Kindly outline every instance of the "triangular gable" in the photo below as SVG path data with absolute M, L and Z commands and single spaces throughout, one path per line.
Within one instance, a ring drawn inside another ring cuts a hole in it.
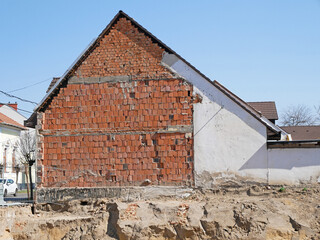
M 174 56 L 174 58 L 181 61 L 196 74 L 200 76 L 204 80 L 212 84 L 227 95 L 231 99 L 245 110 L 249 112 L 253 116 L 266 126 L 268 129 L 277 134 L 281 132 L 281 129 L 280 129 L 241 99 L 217 82 L 213 82 L 207 77 L 187 61 L 166 45 L 144 28 L 132 18 L 130 17 L 122 11 L 119 11 L 118 13 L 96 39 L 91 42 L 91 43 L 68 69 L 63 75 L 60 79 L 58 79 L 54 85 L 48 92 L 35 109 L 35 112 L 41 111 L 49 100 L 53 97 L 65 80 L 67 80 L 74 73 L 77 68 L 90 53 L 95 49 L 96 45 L 100 42 L 101 38 L 109 32 L 114 24 L 121 18 L 125 18 L 131 22 L 138 30 L 142 32 L 152 40 L 152 42 L 157 44 L 166 51 L 165 52 L 164 59 L 168 56 Z M 172 71 L 176 72 L 187 80 L 189 79 L 182 75 L 175 69 L 171 65 L 166 62 L 164 65 Z M 169 58 L 169 62 L 171 61 Z
M 104 30 L 100 33 L 98 37 L 91 42 L 88 46 L 60 78 L 61 79 L 57 79 L 55 83 L 36 107 L 34 111 L 41 111 L 44 106 L 48 100 L 52 98 L 57 90 L 59 89 L 63 82 L 71 76 L 77 68 L 95 48 L 99 43 L 102 38 L 110 31 L 112 27 L 119 19 L 124 17 L 128 20 L 137 28 L 152 40 L 152 42 L 157 44 L 167 52 L 169 53 L 176 54 L 175 52 L 163 43 L 153 35 L 144 28 L 132 18 L 130 17 L 122 11 L 119 11 L 118 13 L 111 21 Z

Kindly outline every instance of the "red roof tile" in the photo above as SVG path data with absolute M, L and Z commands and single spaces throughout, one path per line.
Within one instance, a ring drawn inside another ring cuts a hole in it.
M 60 78 L 58 77 L 54 77 L 50 83 L 50 84 L 46 92 L 47 94 L 50 90 Z
M 1 113 L 0 114 L 0 124 L 3 124 L 8 125 L 22 129 L 25 129 L 25 127 L 12 119 L 5 115 Z
M 278 120 L 278 116 L 276 107 L 275 102 L 271 101 L 268 101 L 264 102 L 248 102 L 248 104 L 256 110 L 262 113 L 267 119 L 272 120 Z
M 320 138 L 320 126 L 283 126 L 281 128 L 292 136 L 292 140 L 319 140 Z

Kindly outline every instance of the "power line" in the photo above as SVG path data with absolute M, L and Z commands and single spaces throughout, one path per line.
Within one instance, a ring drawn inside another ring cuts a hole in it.
M 10 93 L 26 89 L 27 88 L 40 84 L 47 81 L 52 80 L 52 78 L 48 78 L 48 79 L 41 81 L 38 82 L 24 87 L 10 91 L 7 92 Z
M 29 113 L 33 113 L 33 112 L 19 108 L 17 108 L 17 110 Z
M 9 97 L 18 99 L 22 101 L 31 103 L 37 105 L 37 103 L 29 100 L 18 97 L 5 92 L 1 90 L 0 89 L 0 93 L 2 93 L 7 96 Z

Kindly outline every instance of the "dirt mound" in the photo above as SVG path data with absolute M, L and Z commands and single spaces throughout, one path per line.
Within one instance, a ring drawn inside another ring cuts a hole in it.
M 90 199 L 56 203 L 37 205 L 37 214 L 31 215 L 30 206 L 0 208 L 0 215 L 2 222 L 0 229 L 0 239 L 140 239 L 259 239 L 320 239 L 320 205 L 319 196 L 320 190 L 319 186 L 297 187 L 286 188 L 262 186 L 230 186 L 208 191 L 195 190 L 193 194 L 183 199 L 166 197 L 162 199 L 157 198 L 132 202 L 126 202 L 108 199 Z

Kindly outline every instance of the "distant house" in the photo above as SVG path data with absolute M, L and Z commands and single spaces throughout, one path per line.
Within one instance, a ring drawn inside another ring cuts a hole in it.
M 320 126 L 282 126 L 281 128 L 286 132 L 291 135 L 293 141 L 310 140 L 320 140 Z
M 54 79 L 43 99 L 25 125 L 37 128 L 38 138 L 37 181 L 37 201 L 48 201 L 79 196 L 86 192 L 86 196 L 105 196 L 106 192 L 115 194 L 125 187 L 145 185 L 172 186 L 184 187 L 188 186 L 211 187 L 230 178 L 242 181 L 252 181 L 268 183 L 283 183 L 285 174 L 290 175 L 289 182 L 294 183 L 303 179 L 313 180 L 320 172 L 317 168 L 311 174 L 307 173 L 291 175 L 291 170 L 283 169 L 280 160 L 274 161 L 269 155 L 277 157 L 279 151 L 273 147 L 271 155 L 268 145 L 286 138 L 287 133 L 273 123 L 278 117 L 274 115 L 266 117 L 262 111 L 244 101 L 218 82 L 211 80 L 127 15 L 120 11 L 102 32 L 59 79 Z
M 2 167 L 1 172 L 1 177 L 7 178 L 11 178 L 16 179 L 16 167 L 19 163 L 19 159 L 17 159 L 17 140 L 18 142 L 20 137 L 21 131 L 26 130 L 26 128 L 18 122 L 0 112 L 0 163 Z
M 273 101 L 265 101 L 263 102 L 248 102 L 248 104 L 263 115 L 270 121 L 275 124 L 276 120 L 278 120 L 278 115 L 275 102 Z
M 22 125 L 24 125 L 24 122 L 27 118 L 19 113 L 18 110 L 18 104 L 16 103 L 0 103 L 0 113 L 1 113 L 12 119 L 18 123 Z
M 0 103 L 0 167 L 1 165 L 0 173 L 0 177 L 11 178 L 15 180 L 18 184 L 20 188 L 26 188 L 26 184 L 28 181 L 25 174 L 25 166 L 21 162 L 21 157 L 19 154 L 18 143 L 23 132 L 28 131 L 34 136 L 34 129 L 30 129 L 23 126 L 25 120 L 27 119 L 17 111 L 18 107 L 17 103 Z M 36 168 L 32 167 L 32 178 L 34 183 L 35 177 L 35 169 Z

